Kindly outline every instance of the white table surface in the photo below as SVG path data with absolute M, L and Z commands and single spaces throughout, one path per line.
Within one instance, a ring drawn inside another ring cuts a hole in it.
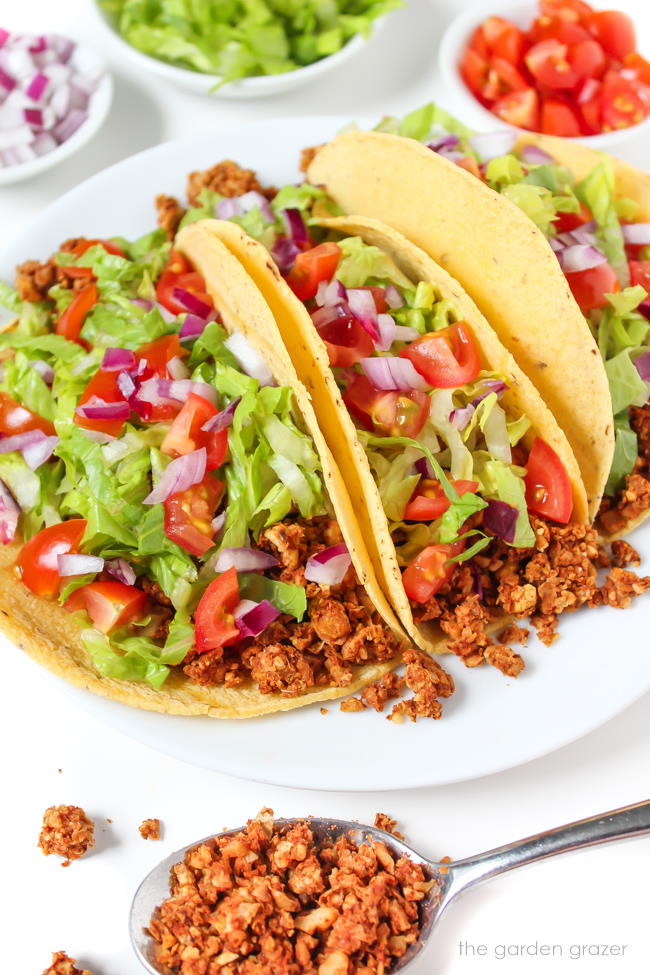
M 265 804 L 285 816 L 311 813 L 371 822 L 377 809 L 398 818 L 413 845 L 432 856 L 462 857 L 533 832 L 648 797 L 650 780 L 649 695 L 591 735 L 545 758 L 491 777 L 443 788 L 397 793 L 336 795 L 273 788 L 211 774 L 167 758 L 104 727 L 85 711 L 77 711 L 50 677 L 17 652 L 6 656 L 0 722 L 4 758 L 3 853 L 3 975 L 41 975 L 53 950 L 65 949 L 97 975 L 139 975 L 141 970 L 129 947 L 126 924 L 129 901 L 140 877 L 168 852 L 220 828 L 239 824 Z M 413 975 L 489 975 L 493 972 L 592 975 L 641 975 L 650 971 L 647 904 L 648 840 L 637 840 L 559 858 L 512 874 L 471 893 L 450 911 L 429 951 L 412 967 Z M 0 233 L 10 235 L 62 193 L 100 169 L 139 150 L 223 120 L 249 120 L 306 113 L 363 115 L 400 114 L 434 97 L 445 103 L 435 69 L 436 38 L 459 4 L 410 0 L 407 9 L 391 17 L 390 26 L 353 62 L 329 79 L 301 92 L 255 102 L 212 102 L 136 72 L 112 49 L 106 51 L 117 87 L 111 119 L 92 143 L 64 165 L 29 182 L 0 190 Z M 45 859 L 35 845 L 44 808 L 55 803 L 81 804 L 98 823 L 96 852 L 63 871 L 55 857 Z M 4 27 L 37 31 L 56 29 L 92 43 L 98 43 L 88 0 L 3 0 L 1 17 Z M 136 828 L 145 817 L 160 817 L 166 827 L 162 843 L 143 842 Z M 618 154 L 640 165 L 650 162 L 650 145 L 631 139 L 621 145 Z M 643 0 L 621 5 L 634 14 L 642 35 L 650 39 L 650 9 Z M 594 950 L 625 945 L 623 954 L 594 957 Z M 616 651 L 613 647 L 611 671 L 602 680 L 616 680 Z M 365 755 L 359 747 L 360 761 L 380 761 L 380 756 Z M 539 954 L 542 945 L 555 946 L 553 956 Z M 549 700 L 548 720 L 553 721 L 553 702 Z

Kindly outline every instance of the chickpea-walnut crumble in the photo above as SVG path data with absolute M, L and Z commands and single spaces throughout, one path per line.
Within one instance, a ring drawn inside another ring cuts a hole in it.
M 62 866 L 68 867 L 71 862 L 83 856 L 94 844 L 94 823 L 80 807 L 69 805 L 51 806 L 45 811 L 38 844 L 45 856 L 55 854 L 61 856 L 64 860 Z

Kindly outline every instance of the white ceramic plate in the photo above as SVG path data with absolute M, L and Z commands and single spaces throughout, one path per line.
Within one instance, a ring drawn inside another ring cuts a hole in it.
M 473 778 L 521 764 L 565 745 L 606 722 L 650 689 L 650 657 L 647 639 L 650 597 L 641 597 L 630 610 L 596 609 L 563 618 L 558 641 L 548 649 L 532 639 L 524 652 L 528 668 L 514 681 L 487 666 L 468 671 L 456 658 L 444 658 L 457 682 L 457 692 L 444 706 L 443 720 L 396 725 L 374 712 L 344 714 L 331 702 L 328 715 L 321 715 L 318 706 L 260 719 L 224 722 L 210 719 L 174 717 L 139 711 L 83 693 L 51 677 L 53 684 L 68 691 L 73 700 L 116 729 L 170 755 L 213 770 L 273 784 L 315 789 L 365 791 L 430 786 Z M 153 195 L 162 192 L 183 196 L 186 173 L 227 157 L 258 170 L 264 180 L 277 185 L 296 180 L 299 150 L 331 138 L 350 119 L 305 117 L 223 127 L 143 152 L 89 179 L 46 210 L 6 248 L 0 260 L 0 278 L 11 280 L 15 264 L 28 258 L 45 258 L 63 239 L 74 236 L 104 237 L 117 234 L 133 238 L 154 226 Z M 650 530 L 639 530 L 633 540 L 650 566 Z

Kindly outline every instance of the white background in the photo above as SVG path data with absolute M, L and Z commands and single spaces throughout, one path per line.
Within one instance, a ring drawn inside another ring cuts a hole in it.
M 310 813 L 371 822 L 377 809 L 397 817 L 412 845 L 428 855 L 462 857 L 546 828 L 648 797 L 650 777 L 650 730 L 647 718 L 649 696 L 583 740 L 524 767 L 465 784 L 419 791 L 365 795 L 299 792 L 242 782 L 181 764 L 104 728 L 60 693 L 58 683 L 17 652 L 6 651 L 0 721 L 4 759 L 3 852 L 3 975 L 38 975 L 48 965 L 51 951 L 65 949 L 97 975 L 138 975 L 141 970 L 129 947 L 126 925 L 129 901 L 140 878 L 167 852 L 218 829 L 239 824 L 266 804 L 285 817 Z M 650 971 L 650 939 L 648 935 L 648 840 L 636 840 L 560 858 L 512 874 L 468 894 L 444 919 L 431 946 L 412 969 L 414 975 L 489 975 L 493 972 L 592 975 L 641 975 Z M 100 169 L 146 147 L 227 120 L 250 120 L 306 113 L 363 115 L 400 114 L 434 97 L 453 110 L 435 75 L 437 37 L 459 4 L 409 0 L 408 9 L 392 16 L 389 25 L 355 61 L 306 90 L 267 101 L 223 103 L 184 93 L 152 77 L 137 74 L 112 47 L 105 51 L 116 81 L 116 95 L 110 119 L 93 143 L 60 167 L 30 182 L 0 190 L 0 233 L 10 236 L 59 195 Z M 63 871 L 55 857 L 44 859 L 35 845 L 44 807 L 60 803 L 81 804 L 98 823 L 96 852 Z M 1 0 L 2 26 L 33 31 L 56 29 L 92 43 L 100 44 L 87 0 Z M 560 945 L 564 957 L 496 957 L 497 946 L 532 946 L 536 944 Z M 627 945 L 623 957 L 570 958 L 571 945 Z M 620 5 L 635 15 L 644 51 L 650 50 L 650 8 L 641 0 Z M 143 842 L 136 829 L 144 817 L 161 817 L 165 827 L 163 843 Z M 650 163 L 650 138 L 643 144 L 632 138 L 619 147 L 619 154 L 641 165 Z M 342 761 L 382 762 L 369 741 L 352 742 Z M 473 958 L 460 951 L 459 942 L 487 946 L 487 955 Z M 616 681 L 616 647 L 612 647 L 612 668 L 601 676 L 604 683 Z M 548 722 L 554 721 L 553 700 L 548 701 Z

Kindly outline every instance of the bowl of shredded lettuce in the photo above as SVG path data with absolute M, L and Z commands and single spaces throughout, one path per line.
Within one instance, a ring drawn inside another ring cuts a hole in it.
M 391 11 L 404 6 L 404 0 L 96 0 L 95 7 L 100 23 L 127 54 L 141 66 L 188 89 L 228 98 L 256 98 L 298 88 L 354 56 L 366 43 L 378 21 Z

